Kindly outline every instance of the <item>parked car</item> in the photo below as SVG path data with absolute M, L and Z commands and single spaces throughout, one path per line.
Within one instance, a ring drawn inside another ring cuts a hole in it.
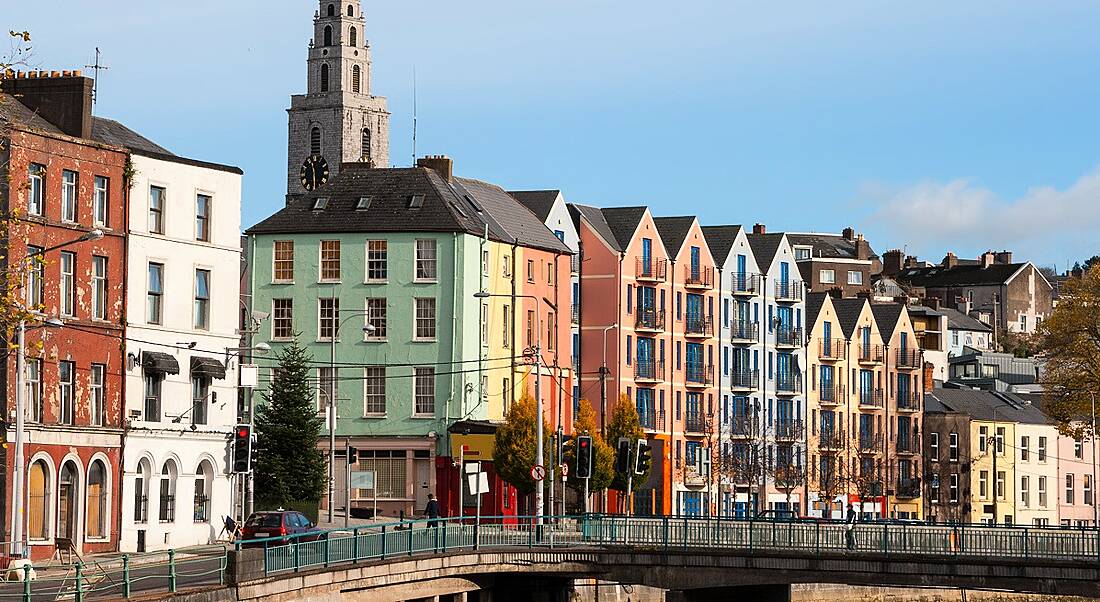
M 316 541 L 324 537 L 324 533 L 304 515 L 300 512 L 283 510 L 256 512 L 250 515 L 244 523 L 241 536 L 243 540 L 257 540 L 278 537 L 284 538 L 275 543 L 287 543 L 293 539 L 301 541 Z

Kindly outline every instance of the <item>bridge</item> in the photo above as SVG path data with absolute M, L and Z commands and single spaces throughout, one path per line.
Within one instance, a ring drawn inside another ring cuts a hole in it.
M 750 594 L 763 602 L 789 600 L 790 584 L 801 583 L 984 589 L 1100 598 L 1100 531 L 1093 529 L 868 523 L 736 520 L 728 518 L 575 516 L 551 518 L 539 528 L 531 517 L 410 521 L 323 533 L 320 539 L 305 538 L 256 540 L 231 552 L 226 580 L 238 600 L 329 600 L 362 596 L 374 600 L 415 600 L 451 596 L 457 599 L 502 600 L 563 599 L 578 578 L 669 589 L 668 600 L 717 600 Z

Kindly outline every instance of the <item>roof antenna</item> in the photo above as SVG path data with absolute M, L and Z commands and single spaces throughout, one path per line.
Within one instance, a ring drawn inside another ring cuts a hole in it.
M 98 94 L 98 77 L 100 71 L 110 69 L 107 66 L 101 65 L 100 60 L 101 54 L 100 50 L 97 46 L 95 49 L 95 63 L 92 65 L 85 65 L 85 68 L 92 69 L 94 73 L 93 81 L 92 98 L 93 105 L 95 104 Z
M 413 69 L 413 119 L 412 142 L 412 166 L 415 167 L 417 158 L 416 146 L 417 140 L 417 93 L 416 68 L 414 64 Z

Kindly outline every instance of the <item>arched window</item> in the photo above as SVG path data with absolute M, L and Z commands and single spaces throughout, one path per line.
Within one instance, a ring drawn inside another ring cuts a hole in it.
M 320 86 L 321 92 L 329 92 L 329 69 L 327 64 L 322 64 L 320 71 Z
M 170 460 L 165 462 L 161 471 L 160 486 L 159 518 L 160 522 L 175 522 L 175 516 L 176 469 L 173 462 Z
M 28 520 L 27 525 L 29 539 L 42 540 L 48 538 L 47 519 L 51 502 L 49 489 L 48 468 L 43 460 L 38 460 L 31 465 L 28 476 Z
M 323 34 L 323 46 L 327 47 L 332 45 L 332 35 L 333 31 L 331 26 L 326 25 Z
M 311 155 L 317 155 L 321 154 L 321 132 L 319 127 L 313 127 L 311 131 L 310 142 L 310 151 Z
M 57 524 L 57 536 L 75 539 L 76 531 L 78 488 L 79 479 L 75 464 L 70 460 L 64 464 L 61 469 L 58 489 L 59 497 Z
M 361 70 L 359 65 L 354 65 L 352 72 L 352 88 L 354 93 L 359 93 L 361 84 Z
M 369 128 L 364 128 L 362 131 L 362 151 L 361 153 L 363 162 L 371 163 L 371 132 Z
M 357 30 L 354 26 L 350 28 L 349 45 L 355 48 L 358 44 L 357 35 Z
M 194 487 L 194 522 L 199 523 L 210 522 L 210 502 L 213 470 L 208 460 L 203 460 L 196 469 Z
M 327 16 L 335 16 L 335 5 L 333 4 L 329 4 L 327 8 Z
M 151 464 L 148 458 L 144 458 L 139 461 L 137 475 L 135 476 L 134 497 L 134 522 L 138 524 L 143 524 L 148 522 L 148 511 L 149 489 L 152 476 L 152 469 Z
M 86 533 L 88 537 L 101 538 L 107 536 L 107 494 L 106 471 L 102 460 L 94 460 L 89 468 L 86 498 Z
M 352 4 L 349 4 L 347 8 L 347 16 L 352 17 L 354 16 L 354 8 Z

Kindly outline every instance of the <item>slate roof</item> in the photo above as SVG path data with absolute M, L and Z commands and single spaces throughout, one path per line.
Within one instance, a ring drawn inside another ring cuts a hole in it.
M 811 292 L 806 295 L 805 305 L 806 315 L 806 326 L 807 330 L 812 329 L 816 323 L 825 301 L 829 293 L 819 292 Z
M 784 237 L 784 233 L 775 233 L 761 234 L 749 233 L 747 238 L 756 260 L 757 265 L 761 272 L 766 273 L 768 272 Z
M 560 193 L 560 190 L 534 190 L 530 191 L 508 191 L 509 194 L 535 214 L 538 218 L 544 222 L 546 221 L 553 206 Z
M 740 225 L 722 225 L 718 226 L 704 226 L 701 228 L 711 253 L 715 260 L 719 265 L 724 265 L 738 234 L 742 228 Z
M 93 117 L 92 132 L 92 139 L 107 144 L 125 147 L 137 152 L 151 153 L 158 155 L 175 156 L 174 154 L 137 133 L 129 128 L 114 120 L 98 117 Z
M 29 129 L 58 134 L 62 134 L 61 130 L 24 105 L 14 96 L 0 92 L 0 123 L 18 125 Z
M 249 229 L 248 234 L 367 232 L 462 232 L 482 237 L 488 229 L 488 236 L 494 240 L 569 254 L 570 250 L 550 232 L 538 218 L 499 187 L 475 180 L 456 178 L 450 184 L 436 171 L 422 167 L 373 169 L 362 164 L 344 164 L 339 174 L 325 186 L 303 196 Z M 411 208 L 409 201 L 415 195 L 424 195 L 421 208 Z M 356 206 L 363 197 L 370 197 L 369 209 L 357 211 Z M 313 210 L 315 199 L 328 198 L 327 207 Z
M 786 233 L 791 245 L 812 246 L 812 258 L 832 258 L 857 259 L 856 241 L 845 239 L 842 235 L 823 233 Z M 875 258 L 879 256 L 872 249 L 869 258 Z
M 571 203 L 567 205 L 574 223 L 574 227 L 580 232 L 581 228 L 580 222 L 581 216 L 586 220 L 600 237 L 616 252 L 622 252 L 622 248 L 618 243 L 616 238 L 606 220 L 602 210 L 596 207 Z
M 661 237 L 666 250 L 672 257 L 676 257 L 679 253 L 684 242 L 696 218 L 693 216 L 680 216 L 676 217 L 666 217 L 654 218 L 655 225 Z
M 868 301 L 864 298 L 848 298 L 838 299 L 834 298 L 832 302 L 840 324 L 846 337 L 851 338 L 853 334 L 864 306 Z
M 930 398 L 934 398 L 947 409 L 967 414 L 975 419 L 985 421 L 1002 420 L 1006 422 L 1018 422 L 1028 424 L 1051 424 L 1049 418 L 1038 408 L 1031 404 L 1027 400 L 1012 393 L 969 389 L 956 389 L 938 388 L 926 394 L 926 409 Z
M 620 249 L 626 249 L 629 245 L 647 208 L 643 206 L 634 206 L 632 207 L 615 207 L 602 209 L 603 216 Z
M 926 287 L 975 286 L 1004 284 L 1028 263 L 1012 263 L 1010 264 L 994 264 L 984 269 L 979 265 L 961 265 L 951 268 L 939 266 L 903 269 L 898 278 L 915 286 Z
M 898 325 L 904 306 L 899 303 L 872 303 L 871 308 L 882 338 L 885 341 L 889 341 Z
M 952 413 L 957 411 L 944 405 L 935 394 L 942 389 L 934 389 L 936 390 L 926 392 L 923 399 L 925 413 Z
M 956 310 L 951 308 L 941 307 L 938 311 L 948 317 L 948 328 L 955 330 L 966 330 L 988 332 L 992 332 L 991 328 L 979 320 Z

